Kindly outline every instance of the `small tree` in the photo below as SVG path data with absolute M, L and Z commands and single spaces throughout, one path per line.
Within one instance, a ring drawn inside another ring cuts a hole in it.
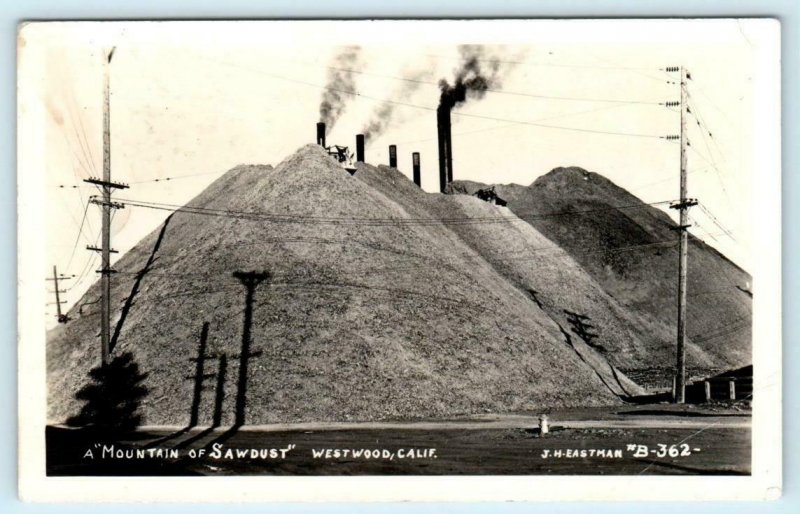
M 114 358 L 108 365 L 94 368 L 89 373 L 92 380 L 77 392 L 76 398 L 86 402 L 79 414 L 68 419 L 67 424 L 74 426 L 90 426 L 100 431 L 117 433 L 135 430 L 141 423 L 141 416 L 138 411 L 141 401 L 147 394 L 148 390 L 142 383 L 148 374 L 141 372 L 131 353 L 127 352 Z

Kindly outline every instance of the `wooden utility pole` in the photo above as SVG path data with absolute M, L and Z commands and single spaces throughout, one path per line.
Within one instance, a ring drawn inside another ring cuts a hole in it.
M 48 280 L 54 280 L 55 303 L 57 308 L 57 319 L 59 323 L 66 323 L 69 319 L 66 315 L 62 314 L 61 305 L 66 302 L 60 300 L 60 293 L 67 291 L 59 289 L 59 280 L 67 280 L 71 278 L 65 276 L 59 277 L 57 273 L 57 269 L 55 265 L 53 267 L 53 278 Z
M 687 70 L 681 66 L 675 71 L 679 71 L 680 105 L 680 198 L 678 203 L 670 206 L 680 211 L 679 224 L 677 228 L 679 235 L 679 269 L 678 292 L 677 345 L 676 351 L 677 355 L 675 382 L 675 403 L 685 403 L 686 375 L 685 355 L 687 290 L 688 240 L 688 209 L 692 206 L 697 204 L 697 200 L 687 198 L 687 159 L 686 150 L 688 143 L 686 131 L 686 117 L 687 107 L 686 81 L 688 74 Z
M 101 328 L 102 362 L 104 366 L 109 363 L 110 345 L 110 275 L 111 271 L 110 264 L 110 230 L 111 188 L 109 184 L 111 179 L 110 118 L 110 62 L 114 51 L 112 47 L 103 66 L 103 180 L 102 192 L 103 196 L 102 214 L 101 257 L 101 288 L 102 292 L 101 309 Z
M 83 181 L 100 186 L 102 191 L 102 197 L 100 201 L 93 197 L 90 201 L 102 207 L 101 249 L 99 249 L 101 254 L 101 302 L 101 349 L 102 365 L 107 365 L 110 360 L 110 309 L 111 303 L 110 294 L 111 286 L 110 275 L 115 272 L 110 266 L 110 255 L 112 251 L 110 241 L 111 208 L 123 208 L 122 204 L 111 202 L 111 192 L 112 188 L 123 189 L 129 187 L 125 184 L 111 182 L 110 114 L 110 88 L 109 67 L 114 51 L 114 47 L 104 56 L 103 71 L 103 174 L 102 179 L 91 178 Z M 91 246 L 90 250 L 98 250 Z
M 413 181 L 416 185 L 421 188 L 421 177 L 420 160 L 420 156 L 419 152 L 412 152 Z

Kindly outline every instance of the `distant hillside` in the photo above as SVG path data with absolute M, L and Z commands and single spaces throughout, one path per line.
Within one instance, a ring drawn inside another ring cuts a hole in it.
M 664 212 L 643 202 L 599 174 L 573 167 L 555 169 L 526 186 L 516 185 L 494 185 L 497 195 L 508 202 L 507 207 L 574 258 L 605 291 L 643 327 L 648 348 L 674 348 L 677 310 L 677 277 L 678 251 L 675 224 Z M 690 237 L 688 279 L 688 329 L 691 345 L 687 366 L 725 369 L 751 364 L 751 297 L 739 288 L 745 289 L 752 278 L 714 249 L 694 237 Z M 469 195 L 488 186 L 474 182 L 458 181 L 452 184 L 452 191 Z M 660 360 L 621 366 L 630 369 L 671 365 L 671 361 Z
M 228 172 L 188 204 L 194 212 L 178 211 L 118 261 L 113 281 L 112 297 L 115 356 L 129 351 L 144 376 L 142 384 L 147 390 L 141 406 L 145 424 L 232 423 L 238 418 L 250 423 L 332 420 L 413 419 L 579 405 L 612 405 L 642 390 L 609 363 L 634 367 L 652 362 L 645 324 L 601 288 L 602 282 L 584 272 L 578 261 L 508 210 L 469 197 L 425 194 L 395 170 L 361 164 L 353 177 L 316 146 L 307 145 L 276 167 L 243 165 Z M 68 315 L 74 320 L 49 332 L 47 355 L 50 422 L 61 422 L 81 409 L 78 391 L 87 383 L 89 370 L 99 363 L 98 303 L 97 283 L 86 293 L 82 315 L 76 306 Z M 564 309 L 589 318 L 597 337 L 580 337 Z M 263 272 L 270 277 L 247 288 L 248 272 Z M 531 255 L 531 250 L 544 247 L 548 252 Z

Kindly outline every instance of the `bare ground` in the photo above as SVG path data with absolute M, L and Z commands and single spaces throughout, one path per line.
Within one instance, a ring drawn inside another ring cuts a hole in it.
M 551 474 L 634 475 L 688 474 L 743 475 L 750 474 L 750 412 L 726 404 L 704 408 L 664 405 L 646 405 L 617 409 L 573 409 L 552 413 L 553 430 L 543 437 L 536 427 L 536 418 L 531 413 L 433 422 L 375 423 L 347 427 L 322 424 L 287 427 L 245 427 L 239 431 L 225 428 L 181 430 L 149 427 L 127 437 L 107 442 L 118 450 L 124 448 L 177 449 L 178 458 L 110 459 L 80 457 L 99 440 L 85 431 L 51 427 L 47 429 L 49 475 L 447 475 L 534 475 Z M 282 459 L 251 458 L 252 449 L 279 449 L 297 445 Z M 203 448 L 209 453 L 218 447 L 223 458 L 190 457 L 190 451 Z M 247 456 L 229 459 L 224 457 L 227 449 L 245 451 Z M 379 451 L 378 457 L 353 456 L 353 450 Z

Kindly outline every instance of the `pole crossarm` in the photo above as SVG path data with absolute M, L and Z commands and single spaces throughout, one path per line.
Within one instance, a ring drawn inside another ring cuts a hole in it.
M 688 198 L 683 200 L 671 203 L 669 208 L 674 209 L 681 209 L 681 210 L 689 208 L 698 205 L 698 200 L 694 198 Z
M 93 177 L 88 178 L 90 179 L 84 179 L 83 182 L 89 183 L 105 187 L 120 189 L 128 189 L 130 186 L 124 183 L 119 183 L 108 181 Z
M 86 248 L 86 249 L 91 251 L 102 252 L 103 250 L 104 249 L 95 246 L 91 246 L 87 245 Z M 113 249 L 109 249 L 109 253 L 118 253 L 118 251 Z
M 88 201 L 93 204 L 105 207 L 117 209 L 124 209 L 125 205 L 124 203 L 108 201 L 103 200 L 93 197 Z

